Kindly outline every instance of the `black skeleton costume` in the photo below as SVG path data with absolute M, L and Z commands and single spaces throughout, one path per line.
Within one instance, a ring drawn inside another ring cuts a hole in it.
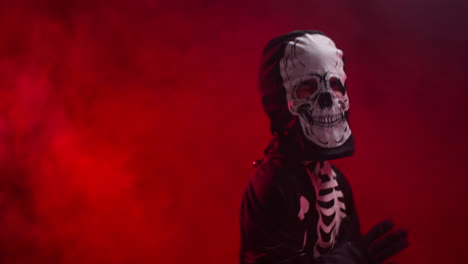
M 332 40 L 319 31 L 295 31 L 271 40 L 264 49 L 259 74 L 259 84 L 263 107 L 270 119 L 273 138 L 265 151 L 263 159 L 256 162 L 257 167 L 244 193 L 241 210 L 241 238 L 240 263 L 270 263 L 312 263 L 343 264 L 380 263 L 407 247 L 406 232 L 402 230 L 388 232 L 394 227 L 390 221 L 385 221 L 376 226 L 363 236 L 360 231 L 358 216 L 355 209 L 351 188 L 346 178 L 329 160 L 351 156 L 354 151 L 354 138 L 348 123 L 349 101 L 345 86 L 346 76 L 344 71 L 343 52 L 337 48 Z

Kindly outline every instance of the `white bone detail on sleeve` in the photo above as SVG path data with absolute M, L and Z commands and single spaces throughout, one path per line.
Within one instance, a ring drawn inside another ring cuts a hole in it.
M 309 210 L 309 202 L 305 197 L 301 195 L 300 198 L 300 209 L 298 214 L 298 218 L 302 221 L 304 220 L 305 215 Z

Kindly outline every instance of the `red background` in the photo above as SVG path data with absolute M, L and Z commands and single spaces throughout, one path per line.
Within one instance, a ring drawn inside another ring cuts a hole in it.
M 451 0 L 307 1 L 300 0 L 174 1 L 141 0 L 137 1 L 50 0 L 46 1 L 3 0 L 0 5 L 0 255 L 5 263 L 204 263 L 236 263 L 239 244 L 239 208 L 242 192 L 252 171 L 251 161 L 260 156 L 269 139 L 268 120 L 262 111 L 256 89 L 256 72 L 261 49 L 269 39 L 296 29 L 318 29 L 330 36 L 345 53 L 347 60 L 348 86 L 351 103 L 351 126 L 356 138 L 356 155 L 336 162 L 352 183 L 364 231 L 387 216 L 409 230 L 411 247 L 395 259 L 401 263 L 465 263 L 468 234 L 468 143 L 466 66 L 467 62 L 467 2 Z

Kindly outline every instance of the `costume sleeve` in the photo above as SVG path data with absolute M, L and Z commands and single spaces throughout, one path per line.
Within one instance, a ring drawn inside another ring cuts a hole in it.
M 286 176 L 280 168 L 272 168 L 270 164 L 262 164 L 250 181 L 244 193 L 241 209 L 241 239 L 240 264 L 362 264 L 366 262 L 360 251 L 351 242 L 345 241 L 328 254 L 315 259 L 312 252 L 304 251 L 305 223 L 296 217 L 297 208 L 292 207 L 292 199 L 296 199 L 293 186 L 287 184 L 292 181 L 280 181 Z
M 301 231 L 301 227 L 290 220 L 295 218 L 288 217 L 291 210 L 288 206 L 288 186 L 282 185 L 279 181 L 279 177 L 285 176 L 278 169 L 273 162 L 263 162 L 251 179 L 244 193 L 241 209 L 241 252 L 240 256 L 242 264 L 253 263 L 280 263 L 296 255 L 299 248 L 301 248 L 304 235 Z

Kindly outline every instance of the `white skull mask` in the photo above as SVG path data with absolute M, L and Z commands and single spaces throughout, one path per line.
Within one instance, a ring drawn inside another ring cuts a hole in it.
M 331 38 L 318 34 L 306 34 L 287 43 L 284 55 L 280 62 L 280 72 L 286 92 L 286 97 L 289 111 L 294 115 L 299 117 L 303 132 L 307 139 L 319 146 L 325 148 L 339 147 L 344 144 L 351 134 L 345 114 L 349 107 L 349 101 L 345 87 L 346 75 L 343 68 L 344 64 L 342 58 L 343 52 L 337 48 Z

